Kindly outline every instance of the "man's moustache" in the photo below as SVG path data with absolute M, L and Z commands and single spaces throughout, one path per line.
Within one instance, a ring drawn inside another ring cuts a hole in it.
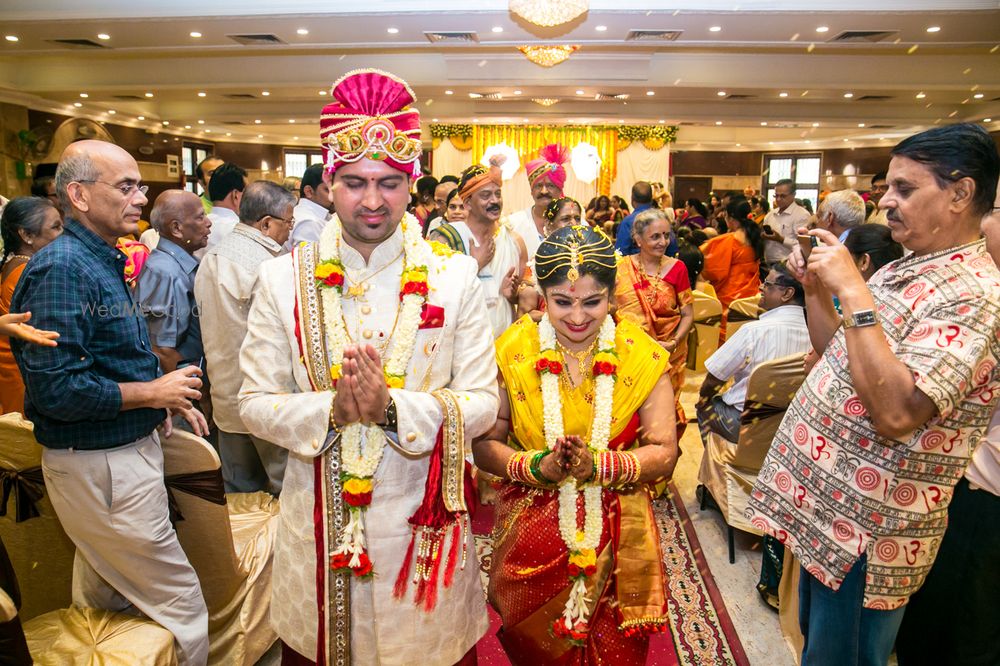
M 497 212 L 501 210 L 501 206 L 497 206 L 493 205 L 495 206 L 490 206 L 485 209 L 489 212 Z

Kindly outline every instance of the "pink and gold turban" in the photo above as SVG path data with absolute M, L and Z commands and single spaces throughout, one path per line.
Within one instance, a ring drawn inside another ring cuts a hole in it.
M 526 172 L 531 187 L 540 179 L 546 177 L 561 191 L 564 187 L 567 175 L 564 165 L 569 158 L 569 151 L 559 144 L 549 144 L 539 150 L 539 157 L 526 163 Z
M 421 152 L 419 112 L 408 107 L 417 100 L 406 82 L 391 74 L 375 70 L 356 70 L 345 75 L 333 85 L 331 92 L 334 101 L 324 107 L 320 120 L 324 162 L 328 173 L 332 174 L 342 165 L 356 162 L 364 158 L 380 161 L 413 177 L 418 177 L 421 173 L 419 159 Z

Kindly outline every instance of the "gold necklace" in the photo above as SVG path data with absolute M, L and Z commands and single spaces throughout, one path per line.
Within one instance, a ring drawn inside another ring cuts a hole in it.
M 17 258 L 23 259 L 27 261 L 31 259 L 33 255 L 15 254 L 10 254 L 5 261 L 5 263 L 9 262 L 14 259 Z
M 348 287 L 345 296 L 349 298 L 361 298 L 369 288 L 368 282 L 374 277 L 391 266 L 402 256 L 403 252 L 401 250 L 398 255 L 382 267 L 376 270 L 372 273 L 362 278 L 355 279 L 349 272 L 345 264 L 343 268 L 346 276 L 351 283 Z
M 579 351 L 570 350 L 557 340 L 557 346 L 564 357 L 568 355 L 574 358 L 577 362 L 578 369 L 581 379 L 580 383 L 575 383 L 570 375 L 568 366 L 565 373 L 559 373 L 565 375 L 567 383 L 571 389 L 575 389 L 590 373 L 590 365 L 587 360 L 592 357 L 596 348 L 598 341 L 596 337 L 591 345 L 586 349 Z

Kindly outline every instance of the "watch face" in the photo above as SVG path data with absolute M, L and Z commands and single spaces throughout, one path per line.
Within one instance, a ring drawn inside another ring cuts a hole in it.
M 854 313 L 854 318 L 855 326 L 870 326 L 876 324 L 876 316 L 874 312 L 869 310 Z

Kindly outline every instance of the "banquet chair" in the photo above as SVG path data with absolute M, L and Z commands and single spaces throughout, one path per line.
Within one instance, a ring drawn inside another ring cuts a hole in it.
M 745 513 L 752 488 L 786 409 L 805 377 L 803 364 L 804 354 L 800 353 L 762 363 L 750 374 L 738 442 L 733 444 L 713 431 L 708 439 L 698 475 L 701 492 L 701 510 L 706 507 L 709 496 L 714 500 L 726 522 L 730 564 L 735 562 L 734 533 L 735 529 L 760 535 L 760 531 L 751 525 Z
M 70 606 L 72 594 L 72 575 L 75 547 L 64 531 L 46 493 L 40 465 L 42 449 L 33 436 L 33 425 L 17 412 L 0 416 L 0 485 L 11 493 L 6 506 L 0 507 L 0 539 L 5 544 L 21 590 L 20 618 L 25 621 L 47 612 Z
M 748 322 L 758 320 L 760 313 L 760 306 L 761 294 L 756 295 L 732 301 L 727 315 L 726 330 L 726 335 L 727 339 L 731 338 L 736 332 L 740 328 Z
M 702 373 L 705 369 L 704 363 L 707 358 L 718 349 L 722 311 L 721 303 L 717 300 L 695 289 L 692 293 L 694 299 L 693 303 L 694 321 L 688 336 L 688 351 L 687 368 Z
M 278 516 L 278 501 L 266 492 L 224 494 L 219 456 L 207 441 L 197 436 L 175 428 L 172 435 L 163 441 L 165 478 L 176 520 L 175 526 L 179 540 L 199 578 L 209 612 L 210 664 L 231 666 L 255 664 L 278 638 L 269 621 L 273 552 Z

